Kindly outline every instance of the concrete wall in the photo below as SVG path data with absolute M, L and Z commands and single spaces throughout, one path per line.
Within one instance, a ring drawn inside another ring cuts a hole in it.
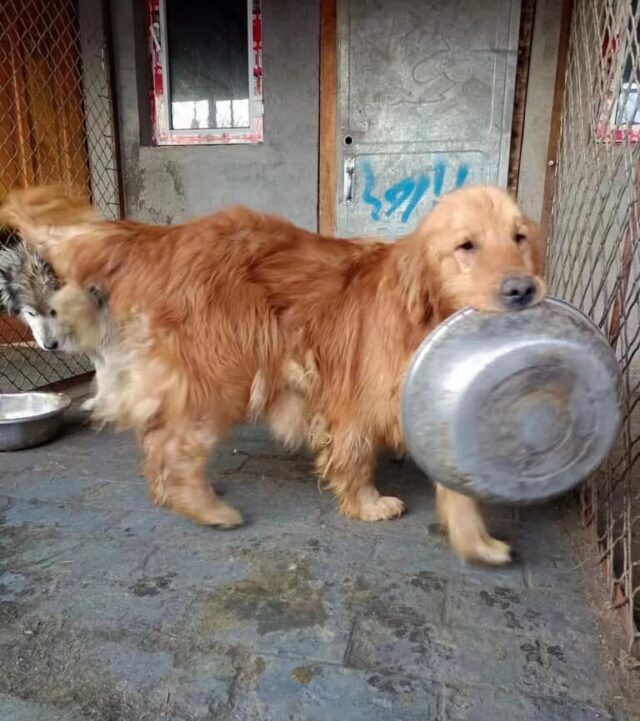
M 310 230 L 317 227 L 318 67 L 319 55 L 319 2 L 315 0 L 263 0 L 264 127 L 265 139 L 261 145 L 153 147 L 149 145 L 148 65 L 142 0 L 112 0 L 116 92 L 118 101 L 122 170 L 127 217 L 156 222 L 175 222 L 231 204 L 245 203 L 256 209 L 282 214 Z
M 525 212 L 535 220 L 540 220 L 542 205 L 553 97 L 554 90 L 562 4 L 559 0 L 537 0 L 531 51 L 528 88 L 527 93 L 518 194 L 519 203 Z
M 143 4 L 142 0 L 112 0 L 116 90 L 119 109 L 121 158 L 126 216 L 156 222 L 174 222 L 232 204 L 243 203 L 260 210 L 281 214 L 309 229 L 317 228 L 317 185 L 319 0 L 264 0 L 265 143 L 257 146 L 200 146 L 154 147 L 150 145 L 147 54 Z M 533 34 L 518 195 L 522 208 L 536 220 L 541 214 L 560 25 L 561 3 L 557 0 L 538 0 Z

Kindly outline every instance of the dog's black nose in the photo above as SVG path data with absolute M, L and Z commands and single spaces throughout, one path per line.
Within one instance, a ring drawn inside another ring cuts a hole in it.
M 501 283 L 500 292 L 501 301 L 505 308 L 512 310 L 522 309 L 531 305 L 535 298 L 537 288 L 534 278 L 530 276 L 509 276 Z
M 45 349 L 51 351 L 56 350 L 59 346 L 58 342 L 54 340 L 44 344 Z

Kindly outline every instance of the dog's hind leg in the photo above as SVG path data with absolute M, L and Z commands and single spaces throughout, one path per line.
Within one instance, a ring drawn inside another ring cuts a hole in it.
M 175 512 L 203 525 L 230 527 L 241 525 L 243 521 L 241 514 L 235 509 L 219 499 L 205 478 L 205 469 L 208 456 L 216 440 L 216 435 L 202 424 L 195 424 L 185 421 L 170 427 L 164 426 L 145 433 L 142 441 L 145 452 L 144 470 L 148 481 L 150 496 L 156 505 L 167 506 Z
M 476 561 L 494 565 L 507 564 L 511 559 L 510 545 L 491 537 L 487 529 L 477 501 L 471 497 L 454 492 L 438 484 L 436 487 L 438 514 L 441 523 L 444 529 L 448 534 L 451 545 L 457 554 L 465 560 Z
M 319 474 L 338 498 L 341 513 L 347 517 L 364 521 L 388 520 L 400 516 L 405 510 L 404 503 L 398 498 L 390 496 L 382 496 L 375 485 L 375 473 L 376 455 L 374 445 L 369 440 L 349 431 L 334 430 L 326 434 L 327 444 L 317 453 L 316 466 Z
M 140 434 L 138 439 L 143 449 L 144 455 L 143 472 L 147 481 L 148 492 L 153 504 L 162 507 L 168 506 L 167 470 L 164 449 L 167 438 L 166 429 L 162 428 Z

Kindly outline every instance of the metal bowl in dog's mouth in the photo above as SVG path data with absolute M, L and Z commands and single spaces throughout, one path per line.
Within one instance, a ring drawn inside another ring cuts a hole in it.
M 64 413 L 71 403 L 71 398 L 64 394 L 50 392 L 0 393 L 0 451 L 9 451 L 29 448 L 46 442 L 54 438 L 58 433 L 61 427 Z
M 457 491 L 491 501 L 530 502 L 562 494 L 587 478 L 606 459 L 618 435 L 622 416 L 621 371 L 612 349 L 592 321 L 570 305 L 556 299 L 548 299 L 536 306 L 523 311 L 495 314 L 464 310 L 447 319 L 425 340 L 411 361 L 402 394 L 402 422 L 408 450 L 421 469 L 433 480 Z

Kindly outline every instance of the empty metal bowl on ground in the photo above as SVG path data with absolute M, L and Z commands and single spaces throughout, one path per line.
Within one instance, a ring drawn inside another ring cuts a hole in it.
M 401 413 L 408 450 L 417 464 L 431 479 L 457 491 L 489 501 L 525 503 L 561 495 L 591 475 L 608 456 L 620 431 L 622 415 L 622 383 L 619 365 L 609 344 L 592 321 L 571 305 L 551 297 L 533 308 L 509 313 L 485 313 L 469 309 L 458 312 L 441 324 L 426 338 L 411 361 L 402 392 Z
M 64 413 L 71 403 L 71 398 L 63 394 L 50 392 L 0 393 L 0 451 L 10 451 L 24 449 L 39 445 L 53 439 L 60 432 Z

